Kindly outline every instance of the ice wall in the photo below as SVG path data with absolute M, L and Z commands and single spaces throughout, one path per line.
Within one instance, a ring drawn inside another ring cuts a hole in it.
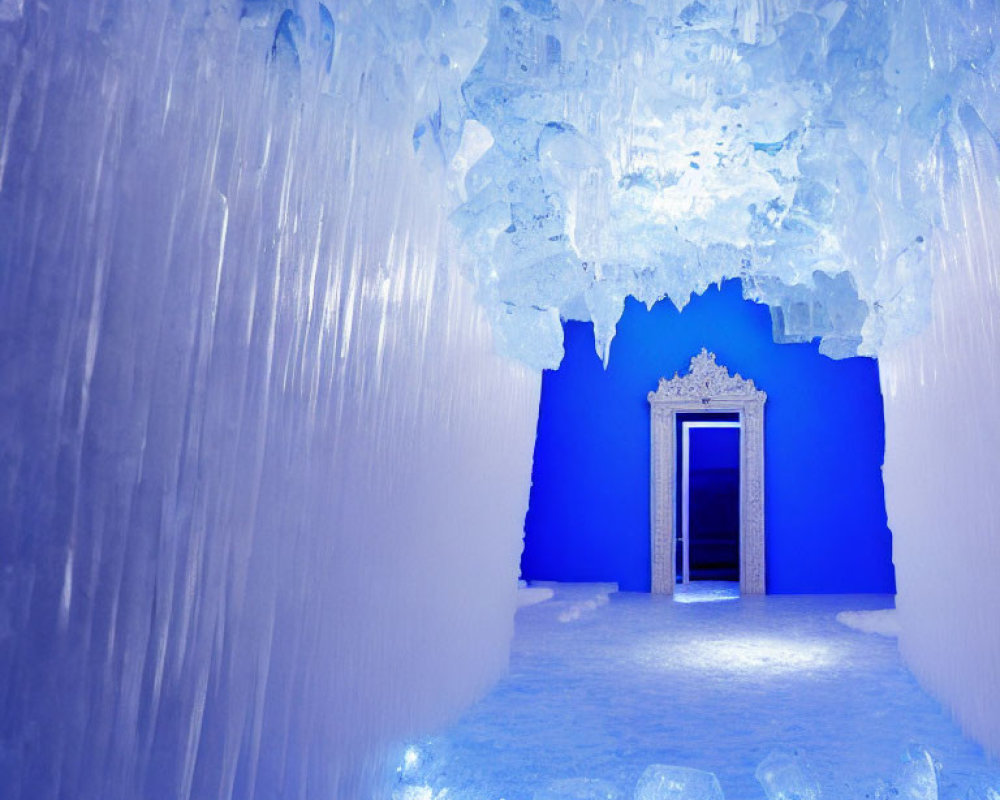
M 436 52 L 428 56 L 426 19 L 407 5 L 226 3 L 227 2 L 0 2 L 0 790 L 9 799 L 348 798 L 360 796 L 366 762 L 379 741 L 439 722 L 483 690 L 506 664 L 538 398 L 538 374 L 494 354 L 488 321 L 448 258 L 443 188 L 461 167 L 413 155 L 413 123 L 458 86 Z M 434 21 L 435 46 L 477 53 L 482 38 L 455 13 Z
M 1000 496 L 996 490 L 1000 476 L 1000 420 L 996 411 L 1000 390 L 1000 244 L 995 233 L 1000 205 L 1000 160 L 995 139 L 972 106 L 964 104 L 940 137 L 932 176 L 939 190 L 942 225 L 933 248 L 934 280 L 932 325 L 920 336 L 883 353 L 880 363 L 886 407 L 886 500 L 893 531 L 902 650 L 918 678 L 955 711 L 965 730 L 1000 756 L 1000 580 Z

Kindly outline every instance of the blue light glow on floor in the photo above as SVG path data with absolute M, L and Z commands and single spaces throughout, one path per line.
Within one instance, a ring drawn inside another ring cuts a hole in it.
M 728 595 L 728 602 L 675 602 L 669 597 L 616 592 L 607 584 L 546 584 L 554 598 L 519 610 L 509 675 L 452 727 L 438 735 L 402 744 L 386 796 L 399 800 L 534 800 L 553 798 L 631 800 L 641 776 L 649 765 L 662 764 L 715 773 L 728 800 L 763 799 L 766 795 L 754 772 L 781 775 L 788 757 L 799 760 L 826 800 L 901 797 L 919 781 L 936 780 L 939 800 L 988 800 L 1000 787 L 1000 771 L 917 684 L 900 659 L 895 638 L 851 629 L 836 620 L 840 611 L 864 612 L 892 607 L 891 595 L 732 597 L 732 587 L 692 587 L 687 591 Z M 757 768 L 770 757 L 768 770 Z

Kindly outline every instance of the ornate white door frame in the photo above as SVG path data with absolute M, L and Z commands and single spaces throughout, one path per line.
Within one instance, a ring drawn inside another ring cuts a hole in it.
M 716 363 L 716 356 L 704 348 L 692 360 L 688 374 L 681 376 L 676 373 L 672 379 L 660 378 L 658 390 L 647 395 L 651 408 L 651 531 L 652 593 L 673 594 L 675 581 L 677 453 L 676 414 L 696 412 L 738 413 L 740 423 L 740 589 L 742 594 L 765 594 L 764 489 L 764 428 L 763 409 L 767 393 L 756 388 L 753 381 L 730 375 L 727 368 Z

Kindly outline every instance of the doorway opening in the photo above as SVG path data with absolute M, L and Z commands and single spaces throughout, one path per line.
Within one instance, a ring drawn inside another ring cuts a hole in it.
M 740 594 L 765 594 L 764 489 L 764 406 L 767 394 L 756 388 L 753 380 L 730 374 L 726 367 L 717 363 L 715 354 L 704 348 L 692 360 L 688 373 L 682 376 L 676 372 L 672 379 L 661 378 L 657 390 L 648 394 L 651 417 L 650 479 L 651 483 L 651 582 L 653 593 L 673 594 L 677 579 L 677 542 L 679 537 L 678 484 L 682 483 L 677 454 L 681 451 L 678 417 L 686 415 L 734 415 L 738 425 L 739 458 L 738 477 L 739 494 L 738 569 Z M 690 555 L 688 551 L 688 574 L 690 578 Z M 718 422 L 732 422 L 724 417 Z
M 740 580 L 740 423 L 738 413 L 682 413 L 677 415 L 677 473 L 680 477 L 676 487 L 677 531 L 675 559 L 675 580 L 677 585 L 686 586 L 694 582 L 725 582 L 735 586 Z

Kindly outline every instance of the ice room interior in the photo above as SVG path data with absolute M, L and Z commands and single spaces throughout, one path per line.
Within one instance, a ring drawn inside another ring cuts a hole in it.
M 1000 756 L 1000 7 L 988 0 L 4 0 L 0 3 L 0 796 L 24 800 L 999 800 Z

